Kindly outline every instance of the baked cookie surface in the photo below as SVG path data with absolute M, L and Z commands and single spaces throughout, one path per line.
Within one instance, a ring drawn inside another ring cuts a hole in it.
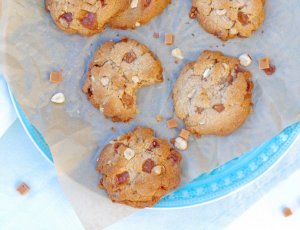
M 251 80 L 251 73 L 239 68 L 239 59 L 225 56 L 221 52 L 209 51 L 204 51 L 197 61 L 190 63 L 185 66 L 175 84 L 173 91 L 173 99 L 176 113 L 178 117 L 184 121 L 187 129 L 197 135 L 228 135 L 234 131 L 242 125 L 252 110 L 252 96 L 253 84 Z
M 207 32 L 213 34 L 223 40 L 227 40 L 238 36 L 241 37 L 250 37 L 252 33 L 258 29 L 264 20 L 265 16 L 264 5 L 264 0 L 196 0 L 192 0 L 192 7 L 191 11 L 190 16 L 197 19 L 198 21 Z
M 106 116 L 116 122 L 125 122 L 129 121 L 136 116 L 137 112 L 136 97 L 137 90 L 148 85 L 158 83 L 163 81 L 162 68 L 160 61 L 154 57 L 154 54 L 144 45 L 132 39 L 124 39 L 119 42 L 114 42 L 110 41 L 106 42 L 98 48 L 90 65 L 89 68 L 86 81 L 83 87 L 83 91 L 87 94 L 88 100 Z
M 50 11 L 50 13 L 56 25 L 62 30 L 68 33 L 78 33 L 82 35 L 92 35 L 101 32 L 112 17 L 118 13 L 126 8 L 129 4 L 128 0 L 45 0 L 46 9 Z
M 114 202 L 121 203 L 135 207 L 140 208 L 153 206 L 160 198 L 179 186 L 180 182 L 180 170 L 181 154 L 171 147 L 166 140 L 160 139 L 154 136 L 154 132 L 151 128 L 137 127 L 132 131 L 119 137 L 104 147 L 97 161 L 97 171 L 103 175 L 99 185 L 106 190 L 110 198 Z
M 130 5 L 127 10 L 121 12 L 114 17 L 110 22 L 110 26 L 113 28 L 123 29 L 134 28 L 141 25 L 148 23 L 151 19 L 161 14 L 171 1 L 172 0 L 132 0 Z

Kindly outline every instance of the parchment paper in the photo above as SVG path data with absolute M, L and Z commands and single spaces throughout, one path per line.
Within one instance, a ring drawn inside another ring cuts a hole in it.
M 300 24 L 297 20 L 300 7 L 299 0 L 268 0 L 266 6 L 266 19 L 262 27 L 249 39 L 235 39 L 224 43 L 204 31 L 196 22 L 188 18 L 191 1 L 175 0 L 162 15 L 154 19 L 151 23 L 134 31 L 120 31 L 108 29 L 103 33 L 89 38 L 76 35 L 68 35 L 57 29 L 44 7 L 44 1 L 36 0 L 4 0 L 1 22 L 1 67 L 19 103 L 29 119 L 44 136 L 51 149 L 63 188 L 73 205 L 79 217 L 87 229 L 101 229 L 137 210 L 124 206 L 111 203 L 103 191 L 97 189 L 99 176 L 95 169 L 96 159 L 102 147 L 110 140 L 132 129 L 138 124 L 154 128 L 158 137 L 169 138 L 175 137 L 179 130 L 166 129 L 165 120 L 174 116 L 171 91 L 180 71 L 185 64 L 196 59 L 204 49 L 221 50 L 227 55 L 236 56 L 246 52 L 250 54 L 255 62 L 248 68 L 252 72 L 255 85 L 254 92 L 254 111 L 243 126 L 233 134 L 226 137 L 204 136 L 199 139 L 191 137 L 188 151 L 183 152 L 182 176 L 184 184 L 203 173 L 211 170 L 251 149 L 275 135 L 288 125 L 300 120 L 299 80 L 300 50 Z M 164 69 L 164 83 L 148 87 L 139 91 L 138 98 L 139 115 L 129 124 L 113 123 L 92 107 L 81 90 L 85 77 L 88 64 L 98 46 L 108 39 L 118 40 L 123 36 L 134 38 L 147 45 L 161 59 Z M 258 69 L 258 57 L 269 56 L 278 69 L 270 78 Z M 63 70 L 63 82 L 58 85 L 50 84 L 49 73 L 56 70 Z M 62 91 L 66 97 L 66 103 L 62 105 L 55 105 L 50 102 L 51 95 Z M 178 46 L 184 53 L 185 59 L 176 64 L 170 50 Z M 170 47 L 163 44 L 164 32 L 172 32 L 175 36 L 175 44 Z M 161 123 L 156 122 L 155 117 L 160 114 L 166 119 Z M 153 39 L 153 32 L 160 32 L 160 39 Z M 117 131 L 111 132 L 112 126 Z

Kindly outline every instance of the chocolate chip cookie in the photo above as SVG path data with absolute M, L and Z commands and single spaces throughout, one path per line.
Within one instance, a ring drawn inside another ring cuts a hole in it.
M 144 45 L 135 40 L 129 39 L 124 39 L 118 42 L 108 41 L 98 48 L 90 65 L 89 68 L 86 81 L 83 87 L 83 91 L 87 94 L 88 100 L 107 117 L 112 119 L 115 122 L 125 122 L 129 121 L 136 116 L 137 112 L 136 97 L 137 90 L 143 87 L 163 81 L 163 70 L 160 62 L 148 48 Z
M 218 37 L 223 40 L 227 40 L 238 36 L 241 37 L 250 37 L 252 33 L 258 29 L 264 20 L 265 16 L 264 7 L 264 0 L 213 0 L 209 1 L 205 0 L 192 0 L 192 8 L 190 13 L 190 17 L 199 19 L 198 21 L 206 31 Z
M 121 12 L 114 17 L 110 22 L 110 26 L 113 28 L 123 29 L 134 28 L 147 23 L 153 18 L 161 14 L 171 1 L 172 0 L 131 0 L 131 3 L 127 10 Z
M 97 161 L 97 171 L 103 175 L 99 186 L 106 190 L 110 198 L 114 202 L 121 203 L 135 207 L 140 208 L 153 206 L 160 198 L 179 186 L 180 182 L 180 170 L 181 154 L 171 147 L 166 140 L 160 139 L 154 136 L 154 132 L 151 128 L 136 127 L 133 131 L 125 134 L 112 141 L 104 147 Z
M 129 4 L 129 0 L 63 0 L 65 1 L 57 0 L 46 0 L 45 3 L 47 9 L 49 10 L 52 17 L 57 26 L 62 30 L 68 33 L 78 33 L 82 35 L 92 35 L 101 32 L 104 28 L 111 18 L 121 11 L 126 9 Z
M 221 136 L 230 134 L 242 125 L 252 110 L 252 96 L 253 84 L 251 80 L 251 72 L 239 68 L 239 59 L 225 56 L 220 52 L 208 51 L 204 51 L 197 61 L 187 64 L 182 71 L 173 89 L 173 98 L 175 109 L 177 116 L 183 120 L 188 130 L 197 135 L 219 135 Z

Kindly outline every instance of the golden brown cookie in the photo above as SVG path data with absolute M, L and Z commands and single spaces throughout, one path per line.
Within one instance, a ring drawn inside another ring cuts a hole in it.
M 134 28 L 147 23 L 153 18 L 161 14 L 171 1 L 172 0 L 131 0 L 131 3 L 127 10 L 121 12 L 114 17 L 110 22 L 110 26 L 113 28 L 123 29 Z
M 241 37 L 250 37 L 252 33 L 258 29 L 264 20 L 265 16 L 264 5 L 264 0 L 209 0 L 211 1 L 203 0 L 192 0 L 192 7 L 190 15 L 193 18 L 197 18 L 199 22 L 206 31 L 218 37 L 223 40 L 227 40 L 238 36 Z
M 175 109 L 177 116 L 183 120 L 188 130 L 197 135 L 228 135 L 234 131 L 242 125 L 252 110 L 252 96 L 253 84 L 251 80 L 251 72 L 239 68 L 239 59 L 225 56 L 220 52 L 208 51 L 204 51 L 197 61 L 187 64 L 182 71 L 173 89 L 173 98 Z
M 49 10 L 52 17 L 57 26 L 62 30 L 68 33 L 78 33 L 82 35 L 92 35 L 101 32 L 104 28 L 106 24 L 111 18 L 121 11 L 127 8 L 129 4 L 129 0 L 62 0 L 46 0 L 45 3 L 47 9 Z
M 86 81 L 83 87 L 83 91 L 87 94 L 88 99 L 94 106 L 102 111 L 106 117 L 112 118 L 113 121 L 118 122 L 126 122 L 135 117 L 137 113 L 136 98 L 136 94 L 137 90 L 145 86 L 161 82 L 163 81 L 161 62 L 153 56 L 155 55 L 144 45 L 132 39 L 124 39 L 119 42 L 108 41 L 98 48 L 90 65 L 89 68 Z
M 106 190 L 110 198 L 114 202 L 121 203 L 135 207 L 140 208 L 153 206 L 160 198 L 179 186 L 180 182 L 180 170 L 181 154 L 171 147 L 166 140 L 160 139 L 154 136 L 154 132 L 151 128 L 136 127 L 133 131 L 121 136 L 104 147 L 97 161 L 97 171 L 103 175 L 99 185 Z

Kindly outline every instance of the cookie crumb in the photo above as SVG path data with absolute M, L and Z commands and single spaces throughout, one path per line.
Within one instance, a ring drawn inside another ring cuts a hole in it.
M 291 209 L 287 207 L 285 207 L 282 212 L 283 212 L 284 217 L 288 217 L 292 215 L 293 215 L 293 213 Z
M 161 122 L 163 119 L 164 118 L 160 115 L 157 115 L 155 118 L 157 122 Z
M 165 45 L 173 45 L 174 41 L 174 35 L 171 33 L 166 33 L 165 36 Z
M 269 69 L 270 67 L 270 59 L 267 57 L 263 57 L 265 58 L 260 58 L 259 61 L 259 68 L 260 70 Z
M 154 32 L 153 34 L 153 38 L 158 39 L 160 36 L 158 32 Z
M 262 70 L 267 74 L 265 75 L 268 75 L 269 76 L 274 74 L 276 71 L 276 66 L 271 64 L 270 63 L 270 67 L 267 69 Z
M 182 139 L 188 140 L 190 133 L 188 130 L 184 129 L 183 128 L 180 132 L 179 137 L 184 138 Z
M 21 194 L 19 195 L 24 195 L 29 192 L 30 189 L 28 185 L 27 185 L 23 182 L 21 183 L 20 183 L 16 190 Z
M 115 132 L 115 128 L 113 127 L 111 127 L 111 131 L 114 132 Z
M 167 121 L 167 127 L 170 129 L 175 128 L 179 127 L 178 126 L 177 122 L 174 118 Z
M 50 75 L 50 82 L 52 83 L 59 84 L 62 80 L 62 73 L 60 72 L 51 72 Z
M 171 138 L 170 141 L 170 142 L 173 146 L 175 143 L 175 138 Z

